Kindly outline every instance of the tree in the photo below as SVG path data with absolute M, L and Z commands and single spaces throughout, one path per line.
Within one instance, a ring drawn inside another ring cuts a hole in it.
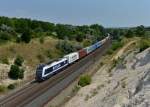
M 21 36 L 21 40 L 26 43 L 29 43 L 31 39 L 31 33 L 29 29 L 25 30 L 23 34 Z
M 24 70 L 19 68 L 19 66 L 15 65 L 11 65 L 10 72 L 9 73 L 9 77 L 13 79 L 23 79 L 24 77 Z
M 128 38 L 133 37 L 134 34 L 132 30 L 129 29 L 126 33 L 125 36 Z
M 143 25 L 139 26 L 135 29 L 137 30 L 135 31 L 137 36 L 145 36 L 145 29 Z
M 82 42 L 85 36 L 81 33 L 79 33 L 76 35 L 76 39 L 78 42 Z
M 56 48 L 62 51 L 64 53 L 62 54 L 67 54 L 72 52 L 76 50 L 75 49 L 73 45 L 67 41 L 60 41 L 56 46 Z

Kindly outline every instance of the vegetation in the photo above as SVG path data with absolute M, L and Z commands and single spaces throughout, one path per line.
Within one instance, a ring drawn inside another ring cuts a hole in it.
M 31 33 L 29 29 L 27 30 L 26 30 L 22 33 L 21 38 L 22 41 L 26 43 L 29 43 L 31 39 Z
M 0 62 L 3 64 L 7 64 L 8 66 L 9 62 L 9 61 L 7 57 L 2 57 L 1 59 L 0 57 Z
M 104 27 L 100 25 L 96 24 L 95 24 L 88 26 L 87 25 L 81 26 L 77 26 L 61 24 L 56 24 L 56 25 L 53 23 L 40 21 L 28 19 L 22 18 L 16 18 L 0 17 L 0 32 L 1 30 L 0 36 L 0 40 L 7 41 L 14 40 L 18 42 L 23 41 L 21 42 L 29 43 L 31 39 L 31 38 L 35 38 L 43 36 L 52 36 L 56 38 L 60 39 L 77 40 L 75 41 L 81 42 L 85 39 L 90 39 L 88 40 L 94 41 L 99 40 L 104 37 L 105 33 L 106 33 Z M 42 39 L 41 41 L 43 41 Z
M 22 66 L 22 64 L 24 61 L 23 57 L 19 56 L 17 56 L 14 62 L 14 64 L 19 65 L 17 66 Z
M 83 87 L 90 84 L 91 82 L 91 77 L 88 75 L 84 75 L 86 76 L 81 76 L 79 81 L 78 84 L 79 86 Z
M 58 42 L 58 44 L 56 46 L 57 49 L 62 50 L 60 51 L 64 54 L 67 54 L 72 52 L 76 50 L 75 49 L 73 45 L 74 44 L 69 43 L 71 42 L 65 41 L 62 41 Z
M 117 40 L 113 42 L 111 47 L 107 52 L 107 54 L 111 55 L 113 52 L 120 48 L 124 45 L 122 41 Z
M 16 85 L 14 84 L 9 84 L 7 88 L 10 90 L 12 90 L 16 88 Z
M 24 77 L 24 70 L 19 68 L 19 66 L 15 65 L 11 65 L 10 72 L 9 73 L 9 77 L 13 79 L 23 79 Z
M 0 93 L 2 93 L 6 91 L 6 87 L 4 85 L 0 85 Z
M 140 42 L 139 46 L 140 50 L 140 52 L 141 52 L 148 48 L 149 46 L 150 48 L 150 39 L 146 39 L 145 37 L 145 39 L 143 38 Z
M 75 93 L 79 91 L 80 90 L 80 86 L 76 85 L 73 89 L 72 92 Z

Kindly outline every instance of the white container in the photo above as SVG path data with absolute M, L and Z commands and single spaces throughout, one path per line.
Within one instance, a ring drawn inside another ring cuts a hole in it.
M 78 52 L 74 52 L 74 53 L 69 54 L 63 57 L 68 59 L 68 63 L 70 64 L 74 62 L 79 59 L 79 55 Z

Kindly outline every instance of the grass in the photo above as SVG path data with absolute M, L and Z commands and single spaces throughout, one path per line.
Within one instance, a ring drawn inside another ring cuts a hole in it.
M 7 57 L 4 57 L 0 58 L 0 63 L 9 65 L 9 61 Z
M 75 93 L 79 91 L 80 90 L 80 86 L 76 85 L 73 89 L 72 92 Z
M 41 61 L 36 57 L 40 55 L 45 55 L 46 57 L 47 62 L 49 59 L 45 54 L 45 53 L 47 50 L 51 50 L 51 56 L 52 58 L 57 57 L 59 57 L 60 52 L 55 47 L 56 44 L 58 40 L 56 39 L 52 39 L 54 38 L 47 37 L 43 43 L 41 44 L 38 39 L 33 39 L 29 44 L 21 43 L 17 44 L 19 43 L 13 43 L 11 42 L 1 46 L 0 49 L 0 59 L 9 56 L 8 59 L 12 59 L 19 55 L 20 56 L 22 56 L 26 62 L 27 65 L 33 68 L 35 68 Z
M 141 52 L 150 47 L 150 38 L 142 38 L 139 43 L 139 47 L 140 51 L 138 52 Z

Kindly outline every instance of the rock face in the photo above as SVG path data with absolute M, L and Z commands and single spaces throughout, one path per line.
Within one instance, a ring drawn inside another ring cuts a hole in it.
M 150 107 L 150 48 L 138 54 L 131 53 L 125 57 L 124 62 L 123 60 L 122 65 L 125 67 L 117 67 L 121 65 L 119 65 L 112 70 L 110 74 L 110 72 L 108 72 L 108 65 L 105 65 L 102 67 L 100 69 L 93 77 L 93 81 L 91 85 L 81 88 L 77 95 L 64 105 L 64 107 Z

